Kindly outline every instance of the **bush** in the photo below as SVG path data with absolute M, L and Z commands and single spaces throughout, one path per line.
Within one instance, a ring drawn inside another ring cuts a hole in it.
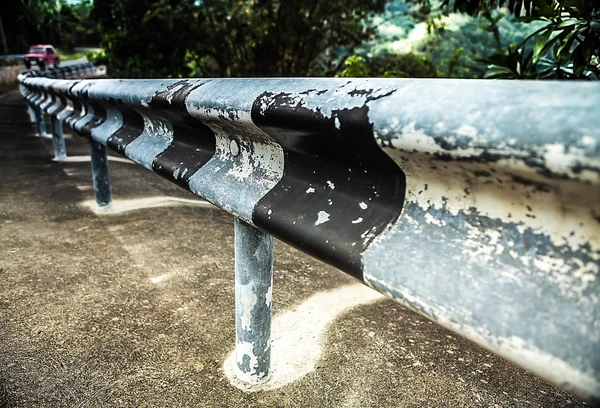
M 108 58 L 104 50 L 100 50 L 102 51 L 96 52 L 91 51 L 86 53 L 86 58 L 87 56 L 88 61 L 95 65 L 107 65 L 108 63 Z
M 369 69 L 374 76 L 411 78 L 429 78 L 438 76 L 437 72 L 431 61 L 425 57 L 419 56 L 413 53 L 399 54 L 384 53 L 369 59 Z
M 406 54 L 393 54 L 388 52 L 366 59 L 356 55 L 347 58 L 345 62 L 345 68 L 336 75 L 336 77 L 365 77 L 369 76 L 376 77 L 386 77 L 390 78 L 394 77 L 407 78 L 428 78 L 440 76 L 430 60 L 424 57 L 410 53 Z
M 369 71 L 365 63 L 365 61 L 362 57 L 354 55 L 349 57 L 345 60 L 345 68 L 335 76 L 338 77 L 365 77 L 369 76 Z

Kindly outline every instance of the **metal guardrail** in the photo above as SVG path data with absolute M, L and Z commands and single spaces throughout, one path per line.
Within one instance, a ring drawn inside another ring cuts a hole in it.
M 562 82 L 390 79 L 209 79 L 164 80 L 60 80 L 23 75 L 21 82 L 24 96 L 40 118 L 46 113 L 55 119 L 55 138 L 62 138 L 62 122 L 90 140 L 98 205 L 111 206 L 106 146 L 236 216 L 236 317 L 239 378 L 252 384 L 264 381 L 268 373 L 271 307 L 272 235 L 351 275 L 417 312 L 572 392 L 592 401 L 600 401 L 600 85 L 586 82 Z
M 0 60 L 21 60 L 23 59 L 25 54 L 8 54 L 4 55 L 0 55 Z
M 91 63 L 87 62 L 83 62 L 64 66 L 42 70 L 32 70 L 26 71 L 19 75 L 19 81 L 21 85 L 26 78 L 30 78 L 39 77 L 57 79 L 76 79 L 100 77 L 106 75 L 106 66 L 95 66 Z

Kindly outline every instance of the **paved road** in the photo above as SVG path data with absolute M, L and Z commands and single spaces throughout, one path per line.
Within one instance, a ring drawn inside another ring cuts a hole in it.
M 88 61 L 87 56 L 86 58 L 85 56 L 78 59 L 63 61 L 61 62 L 61 66 L 68 66 L 75 65 L 83 63 L 87 63 Z
M 102 49 L 103 48 L 95 47 L 76 47 L 73 49 L 77 52 L 100 52 Z
M 88 62 L 88 60 L 86 56 L 73 60 L 61 61 L 61 66 L 68 66 L 75 65 Z M 12 67 L 4 67 L 0 66 L 0 70 L 3 70 Z M 22 71 L 26 70 L 24 66 L 22 66 Z
M 585 403 L 547 384 L 520 369 L 367 289 L 339 272 L 277 241 L 275 247 L 273 358 L 276 370 L 268 389 L 255 392 L 239 388 L 229 380 L 227 360 L 234 343 L 233 284 L 233 230 L 231 217 L 144 169 L 112 156 L 111 169 L 115 207 L 121 214 L 95 214 L 87 205 L 92 195 L 86 143 L 78 138 L 68 138 L 69 162 L 52 162 L 50 140 L 34 136 L 18 94 L 12 93 L 0 100 L 0 349 L 0 407 L 215 407 L 219 406 L 312 407 L 586 407 Z

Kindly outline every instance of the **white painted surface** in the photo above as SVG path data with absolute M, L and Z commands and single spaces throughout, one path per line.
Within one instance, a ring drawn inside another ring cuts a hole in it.
M 90 156 L 69 156 L 65 159 L 60 162 L 71 163 L 90 162 L 91 159 Z M 135 164 L 132 160 L 125 158 L 112 156 L 108 156 L 108 160 L 114 162 L 118 162 L 131 164 Z
M 319 211 L 319 214 L 318 212 L 317 216 L 318 217 L 314 224 L 315 226 L 328 222 L 330 218 L 330 214 L 324 211 Z
M 254 386 L 249 386 L 236 379 L 236 354 L 234 349 L 229 355 L 224 362 L 223 368 L 231 383 L 238 388 L 249 391 L 271 390 L 283 387 L 300 379 L 315 369 L 322 353 L 323 346 L 327 338 L 327 330 L 332 322 L 342 314 L 358 306 L 370 304 L 386 298 L 380 294 L 359 283 L 340 287 L 333 290 L 320 292 L 307 299 L 299 305 L 277 315 L 272 321 L 271 346 L 271 371 L 269 379 L 264 383 Z
M 114 215 L 121 214 L 136 210 L 160 207 L 189 206 L 214 207 L 210 203 L 200 200 L 163 196 L 156 196 L 154 197 L 131 199 L 113 199 L 112 204 L 112 210 L 108 212 L 104 210 L 99 210 L 96 202 L 94 199 L 81 202 L 79 206 L 86 208 L 97 214 L 107 215 L 105 214 Z

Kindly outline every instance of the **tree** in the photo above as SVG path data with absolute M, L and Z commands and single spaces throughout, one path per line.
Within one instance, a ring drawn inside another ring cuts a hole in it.
M 119 77 L 176 77 L 189 75 L 189 69 L 186 63 L 186 54 L 193 41 L 205 41 L 200 37 L 194 37 L 197 11 L 194 0 L 173 0 L 169 1 L 159 0 L 95 0 L 90 18 L 97 21 L 102 35 L 102 42 L 112 75 Z
M 40 36 L 41 42 L 46 43 L 55 44 L 59 43 L 59 36 L 62 31 L 67 29 L 64 18 L 63 7 L 69 7 L 59 0 L 22 0 L 24 6 L 24 13 L 19 17 L 26 20 L 35 27 Z
M 71 34 L 73 43 L 77 45 L 98 46 L 101 41 L 101 36 L 99 31 L 97 22 L 92 18 L 91 13 L 93 5 L 91 0 L 85 0 L 72 4 L 68 9 L 77 23 L 74 25 L 74 29 Z
M 191 50 L 197 61 L 205 59 L 197 65 L 201 68 L 210 64 L 217 68 L 219 76 L 300 76 L 325 74 L 333 65 L 332 49 L 344 47 L 350 55 L 353 49 L 374 36 L 375 30 L 363 24 L 366 18 L 384 10 L 386 0 L 333 0 L 325 2 L 321 0 L 205 0 L 200 4 L 198 17 L 199 31 L 196 36 L 203 39 Z
M 443 12 L 465 12 L 471 15 L 483 14 L 492 24 L 490 9 L 506 7 L 510 13 L 525 21 L 539 21 L 544 23 L 543 27 L 535 31 L 522 42 L 491 56 L 487 61 L 491 66 L 487 77 L 496 78 L 587 78 L 596 79 L 600 78 L 600 71 L 598 65 L 598 58 L 600 51 L 600 0 L 444 0 L 441 5 Z M 430 0 L 414 0 L 413 2 L 426 5 L 430 4 Z
M 67 0 L 12 0 L 10 1 L 0 1 L 0 10 L 8 47 L 13 53 L 24 53 L 30 45 L 40 43 L 50 43 L 64 50 L 69 50 L 75 45 L 84 44 L 89 38 L 90 44 L 98 45 L 99 37 L 95 24 L 86 19 L 86 10 L 88 15 L 91 6 L 88 0 L 71 5 Z

